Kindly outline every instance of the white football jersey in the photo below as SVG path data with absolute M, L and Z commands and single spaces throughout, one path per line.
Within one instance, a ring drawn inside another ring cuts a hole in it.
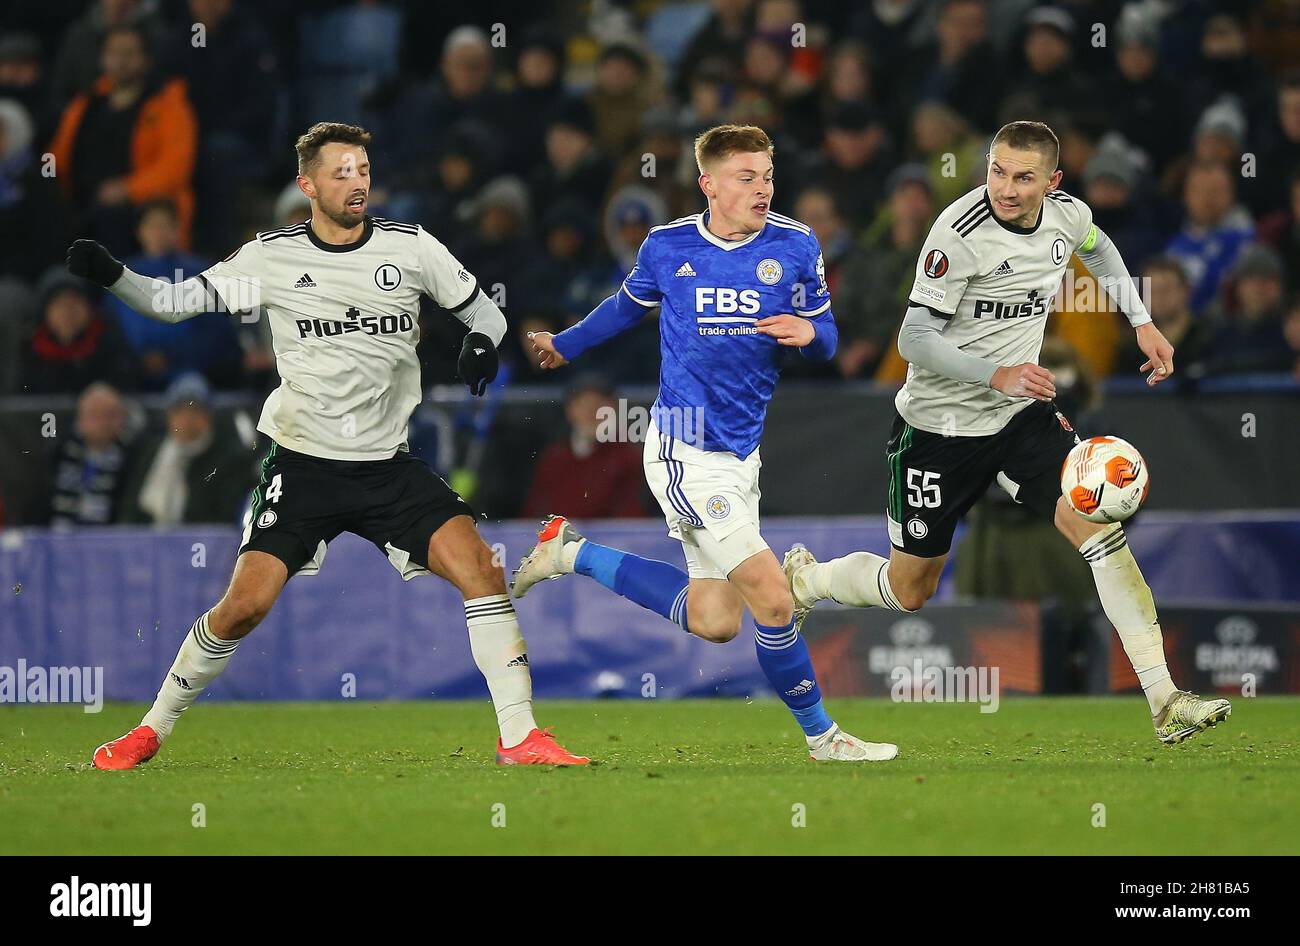
M 948 321 L 943 337 L 963 350 L 1005 366 L 1037 361 L 1048 316 L 1072 254 L 1090 238 L 1093 212 L 1080 200 L 1059 190 L 1047 193 L 1036 227 L 1026 230 L 1001 222 L 994 213 L 983 185 L 952 203 L 935 221 L 919 258 L 909 301 Z M 905 384 L 896 396 L 896 406 L 903 419 L 916 428 L 945 435 L 984 436 L 999 432 L 1017 412 L 1033 403 L 1032 397 L 1011 398 L 989 387 L 958 381 L 911 364 Z
M 420 295 L 426 295 L 456 315 L 478 295 L 478 284 L 443 244 L 418 225 L 367 217 L 361 238 L 349 245 L 323 243 L 308 222 L 261 233 L 201 275 L 231 311 L 246 311 L 261 303 L 268 314 L 280 384 L 266 399 L 257 428 L 287 449 L 327 459 L 372 460 L 390 458 L 406 442 L 409 418 L 421 399 L 420 368 L 416 355 Z

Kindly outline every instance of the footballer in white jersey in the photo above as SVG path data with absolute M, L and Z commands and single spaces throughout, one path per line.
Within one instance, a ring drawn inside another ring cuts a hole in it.
M 476 529 L 473 511 L 438 475 L 406 449 L 408 422 L 421 397 L 416 349 L 420 297 L 425 294 L 463 321 L 468 329 L 458 364 L 472 395 L 481 396 L 497 373 L 497 348 L 506 330 L 505 318 L 451 253 L 422 227 L 368 215 L 370 134 L 358 126 L 318 122 L 297 141 L 298 186 L 311 203 L 311 218 L 300 224 L 264 232 L 200 275 L 176 286 L 131 272 L 98 243 L 79 239 L 68 249 L 69 270 L 100 283 L 143 315 L 173 323 L 219 307 L 232 312 L 262 309 L 268 315 L 281 385 L 266 399 L 258 429 L 272 439 L 251 504 L 233 577 L 223 598 L 195 622 L 148 713 L 137 728 L 95 750 L 96 768 L 131 768 L 154 756 L 181 714 L 225 666 L 240 641 L 267 615 L 289 577 L 319 571 L 329 542 L 346 530 L 370 540 L 406 580 L 430 572 L 452 583 L 463 595 L 473 657 L 485 677 L 498 714 L 498 764 L 584 764 L 589 760 L 569 753 L 533 720 L 528 656 L 500 566 Z
M 1150 385 L 1166 380 L 1173 372 L 1173 348 L 1152 323 L 1117 248 L 1093 222 L 1088 206 L 1060 189 L 1059 142 L 1050 128 L 1039 122 L 1011 122 L 992 141 L 985 184 L 954 202 L 938 217 L 923 246 L 898 339 L 899 351 L 910 364 L 905 384 L 896 397 L 896 418 L 887 443 L 889 558 L 864 551 L 821 563 L 798 545 L 784 559 L 796 604 L 803 613 L 827 597 L 844 604 L 915 612 L 935 593 L 958 521 L 995 481 L 1063 534 L 1091 566 L 1102 607 L 1116 629 L 1146 695 L 1157 737 L 1167 743 L 1180 742 L 1229 716 L 1227 700 L 1205 700 L 1175 688 L 1167 668 L 1154 601 L 1118 523 L 1100 524 L 1082 519 L 1061 496 L 1060 470 L 1077 439 L 1068 420 L 1054 407 L 1054 376 L 1037 363 L 1047 319 L 1070 257 L 1076 253 L 1135 331 Z

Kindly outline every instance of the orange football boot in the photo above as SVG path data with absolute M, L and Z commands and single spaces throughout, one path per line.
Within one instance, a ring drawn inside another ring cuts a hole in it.
M 118 738 L 102 745 L 95 750 L 92 761 L 95 768 L 103 770 L 124 770 L 134 768 L 148 761 L 159 751 L 160 742 L 154 730 L 147 725 L 140 725 Z
M 565 766 L 586 765 L 590 762 L 589 758 L 572 754 L 557 742 L 549 729 L 533 729 L 519 745 L 509 749 L 504 748 L 498 738 L 496 760 L 497 765 L 525 765 L 529 764 Z

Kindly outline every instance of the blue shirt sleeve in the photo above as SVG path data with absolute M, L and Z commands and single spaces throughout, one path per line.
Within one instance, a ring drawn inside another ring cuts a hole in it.
M 655 265 L 652 256 L 651 239 L 648 235 L 639 249 L 636 262 L 624 282 L 621 291 L 645 308 L 652 308 L 661 302 L 663 295 L 657 282 Z
M 557 351 L 567 360 L 573 360 L 585 352 L 637 324 L 649 310 L 657 306 L 662 299 L 650 261 L 649 240 L 648 236 L 638 251 L 637 261 L 619 291 L 607 298 L 582 320 L 554 337 L 553 342 Z
M 808 319 L 813 323 L 816 335 L 813 341 L 799 350 L 804 357 L 815 362 L 827 361 L 834 356 L 838 341 L 838 332 L 831 309 L 831 297 L 826 279 L 824 261 L 816 236 L 808 236 L 809 251 L 796 284 L 793 312 Z

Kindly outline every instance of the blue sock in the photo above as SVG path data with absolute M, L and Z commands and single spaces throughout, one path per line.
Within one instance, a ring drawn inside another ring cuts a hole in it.
M 580 548 L 575 563 L 575 571 L 592 578 L 621 596 L 663 616 L 688 631 L 686 602 L 689 578 L 686 572 L 668 563 L 644 558 L 587 540 Z
M 819 688 L 806 642 L 796 630 L 793 619 L 788 625 L 777 627 L 766 627 L 755 622 L 755 646 L 759 663 L 768 680 L 788 707 L 807 736 L 818 736 L 830 729 L 833 723 L 823 707 Z

